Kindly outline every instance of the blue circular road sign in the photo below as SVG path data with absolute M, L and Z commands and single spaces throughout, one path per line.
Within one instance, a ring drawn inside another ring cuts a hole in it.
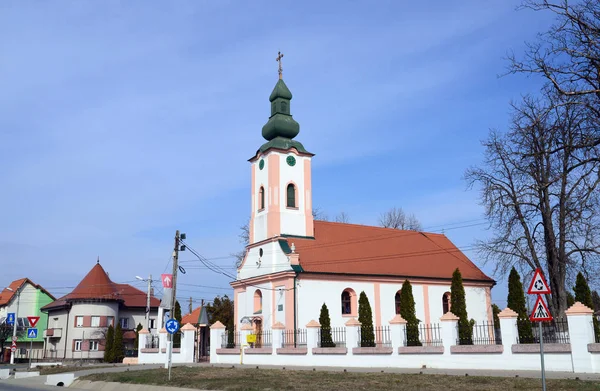
M 173 334 L 177 332 L 179 330 L 180 326 L 177 320 L 175 319 L 170 319 L 166 322 L 165 326 L 166 330 L 168 333 Z

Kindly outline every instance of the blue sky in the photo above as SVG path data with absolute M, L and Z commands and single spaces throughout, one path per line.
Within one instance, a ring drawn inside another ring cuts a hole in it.
M 27 275 L 59 296 L 69 292 L 91 268 L 98 257 L 115 282 L 133 281 L 135 275 L 158 277 L 167 267 L 176 228 L 187 233 L 190 246 L 233 272 L 234 260 L 227 255 L 240 249 L 239 227 L 249 215 L 250 158 L 262 143 L 261 130 L 269 115 L 268 97 L 277 79 L 276 52 L 283 51 L 284 79 L 294 95 L 290 109 L 301 127 L 297 139 L 316 155 L 313 161 L 314 204 L 332 216 L 344 210 L 355 224 L 376 224 L 379 214 L 395 205 L 415 214 L 425 227 L 452 228 L 482 217 L 477 191 L 467 191 L 462 175 L 467 167 L 480 162 L 483 150 L 479 144 L 491 128 L 505 129 L 509 118 L 509 102 L 537 89 L 541 81 L 520 76 L 497 77 L 509 64 L 503 58 L 510 49 L 522 54 L 525 41 L 532 40 L 552 22 L 547 14 L 514 10 L 519 1 L 485 2 L 478 1 L 409 3 L 394 1 L 307 2 L 227 1 L 130 2 L 81 2 L 4 1 L 0 5 L 0 147 L 0 256 L 3 271 L 0 286 Z M 193 266 L 196 262 L 182 262 L 189 270 L 178 282 L 212 287 L 203 289 L 182 285 L 177 296 L 209 299 L 229 291 L 227 278 Z M 485 224 L 444 231 L 457 246 L 467 248 L 488 234 Z M 505 280 L 499 278 L 492 299 L 502 307 L 506 304 Z M 181 261 L 195 259 L 190 253 L 182 253 Z M 474 251 L 464 252 L 479 264 Z

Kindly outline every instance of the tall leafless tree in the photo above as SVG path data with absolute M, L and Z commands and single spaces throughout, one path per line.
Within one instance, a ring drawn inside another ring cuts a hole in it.
M 512 106 L 513 116 L 509 130 L 504 133 L 493 131 L 483 143 L 485 150 L 485 160 L 482 166 L 468 169 L 465 176 L 470 186 L 478 186 L 481 191 L 481 198 L 495 235 L 490 240 L 477 242 L 480 252 L 486 261 L 495 263 L 497 273 L 504 274 L 515 264 L 525 270 L 539 268 L 545 270 L 553 293 L 549 302 L 552 312 L 561 317 L 566 307 L 566 281 L 576 270 L 598 271 L 600 228 L 598 186 L 600 179 L 599 148 L 593 141 L 599 123 L 591 116 L 587 107 L 579 104 L 576 97 L 567 97 L 550 88 L 545 88 L 542 98 L 525 97 L 522 103 Z
M 414 214 L 407 215 L 402 208 L 398 208 L 394 207 L 385 212 L 380 215 L 379 219 L 379 223 L 382 227 L 389 228 L 399 229 L 404 230 L 408 230 L 421 231 L 422 229 L 421 224 Z
M 241 243 L 246 247 L 249 243 L 249 233 L 250 235 L 249 227 L 250 219 L 247 219 L 245 223 L 240 226 L 240 232 L 238 236 Z M 236 259 L 236 266 L 239 266 L 243 260 L 245 256 L 246 251 L 245 249 L 238 252 L 229 254 Z
M 349 223 L 350 219 L 348 214 L 346 212 L 342 211 L 335 217 L 335 222 L 342 223 Z
M 326 212 L 322 209 L 318 207 L 313 207 L 312 211 L 313 217 L 314 220 L 327 221 L 329 221 L 329 218 Z
M 583 0 L 578 2 L 563 0 L 550 1 L 546 0 L 525 0 L 520 8 L 551 12 L 555 14 L 555 22 L 546 32 L 539 34 L 537 42 L 528 43 L 526 52 L 522 59 L 513 54 L 509 56 L 510 63 L 509 72 L 542 75 L 553 88 L 564 96 L 576 97 L 578 102 L 588 106 L 596 117 L 600 117 L 600 2 L 596 0 Z

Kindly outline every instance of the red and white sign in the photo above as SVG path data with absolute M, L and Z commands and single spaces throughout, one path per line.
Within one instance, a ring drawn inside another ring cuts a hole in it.
M 11 352 L 15 352 L 17 348 L 17 345 L 15 341 L 12 341 L 11 348 Z
M 546 304 L 543 299 L 541 295 L 538 295 L 533 311 L 530 316 L 530 321 L 549 321 L 553 319 Z
M 172 274 L 161 274 L 161 277 L 163 288 L 172 288 L 172 284 L 173 278 Z
M 549 286 L 544 278 L 540 268 L 537 268 L 535 272 L 531 282 L 528 290 L 528 294 L 550 294 L 551 292 Z
M 17 341 L 18 337 L 17 336 L 13 336 L 12 339 L 13 343 Z
M 38 316 L 28 316 L 27 318 L 29 322 L 31 328 L 35 328 L 38 321 L 39 321 L 40 317 Z

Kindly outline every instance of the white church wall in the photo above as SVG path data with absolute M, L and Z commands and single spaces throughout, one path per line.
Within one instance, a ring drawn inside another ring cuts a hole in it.
M 283 271 L 292 270 L 289 261 L 288 257 L 283 251 L 278 241 L 274 241 L 265 243 L 263 245 L 250 248 L 246 257 L 246 259 L 242 267 L 238 272 L 238 279 L 245 279 Z M 261 258 L 260 251 L 262 248 L 263 254 Z
M 491 296 L 489 301 L 487 300 L 486 295 L 486 288 L 482 287 L 465 287 L 465 291 L 467 307 L 467 312 L 470 319 L 474 319 L 478 323 L 492 321 L 488 316 L 491 303 Z
M 240 321 L 245 316 L 258 316 L 262 317 L 263 323 L 263 328 L 270 329 L 272 324 L 272 299 L 271 282 L 267 283 L 261 283 L 246 287 L 246 293 L 238 295 L 238 298 L 240 307 L 240 311 L 238 311 L 238 317 Z M 261 313 L 257 314 L 254 313 L 254 301 L 255 293 L 258 289 L 262 295 L 262 308 Z
M 285 291 L 285 285 L 276 285 L 275 288 L 278 291 L 275 291 L 275 312 L 276 310 L 275 322 L 280 322 L 285 325 L 285 317 L 287 309 L 286 306 L 286 295 L 294 293 L 290 291 Z
M 252 191 L 252 211 L 254 211 L 254 242 L 258 242 L 267 238 L 267 212 L 270 201 L 270 197 L 268 177 L 269 169 L 267 162 L 267 156 L 263 156 L 252 164 L 252 170 L 254 170 L 255 182 Z M 265 191 L 265 209 L 259 213 L 259 204 L 260 200 L 259 195 L 260 186 L 263 186 Z M 259 163 L 261 159 L 264 159 L 265 164 L 262 170 L 259 169 Z
M 306 234 L 305 196 L 304 181 L 304 160 L 311 158 L 296 155 L 292 153 L 282 154 L 280 160 L 280 177 L 281 184 L 280 189 L 279 200 L 281 207 L 281 233 L 294 235 L 305 236 Z M 286 207 L 287 203 L 287 186 L 292 181 L 296 187 L 296 209 L 291 209 Z M 287 156 L 294 156 L 296 160 L 295 166 L 289 166 L 286 161 Z
M 237 295 L 236 301 L 234 303 L 235 308 L 237 308 L 236 315 L 237 313 L 236 325 L 240 325 L 242 317 L 245 316 L 246 312 L 246 306 L 248 291 L 244 292 L 239 292 Z

